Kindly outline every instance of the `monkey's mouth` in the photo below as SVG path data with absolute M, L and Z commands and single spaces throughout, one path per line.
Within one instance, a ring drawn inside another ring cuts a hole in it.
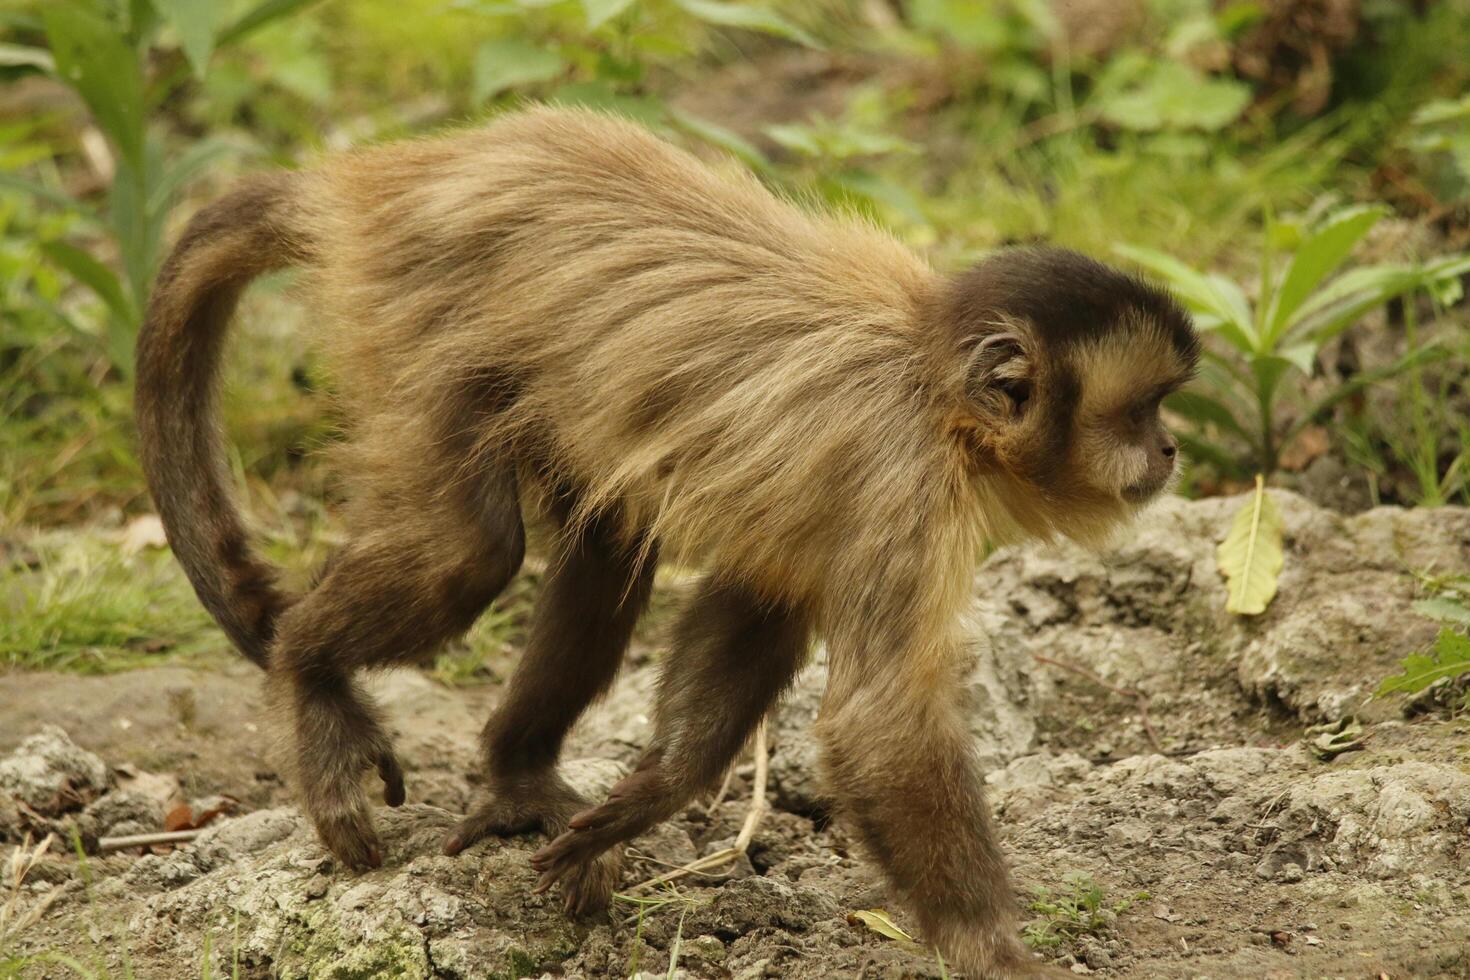
M 1127 486 L 1120 491 L 1120 495 L 1124 501 L 1133 504 L 1142 504 L 1146 503 L 1156 496 L 1163 488 L 1167 481 L 1148 480 Z

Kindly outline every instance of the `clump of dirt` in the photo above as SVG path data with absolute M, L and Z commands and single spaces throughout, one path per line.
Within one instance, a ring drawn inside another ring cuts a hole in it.
M 989 789 L 1038 948 L 1079 975 L 1169 977 L 1470 976 L 1470 721 L 1437 709 L 1405 721 L 1398 703 L 1366 699 L 1378 680 L 1434 632 L 1412 612 L 1416 571 L 1470 568 L 1470 511 L 1380 508 L 1348 519 L 1280 493 L 1289 549 L 1279 596 L 1265 615 L 1248 620 L 1228 616 L 1212 550 L 1239 500 L 1169 501 L 1152 512 L 1129 541 L 1100 556 L 1068 547 L 998 552 L 976 574 L 978 640 L 968 688 L 977 750 L 992 767 Z M 45 820 L 91 823 L 91 834 L 158 821 L 158 796 L 138 793 L 140 773 L 175 773 L 183 797 L 230 793 L 246 812 L 219 820 L 184 848 L 77 858 L 55 852 L 38 863 L 16 901 L 20 910 L 60 889 L 45 917 L 0 948 L 0 956 L 58 952 L 117 971 L 125 955 L 136 976 L 197 975 L 207 954 L 217 975 L 303 977 L 584 977 L 666 975 L 703 978 L 940 977 L 941 965 L 925 947 L 881 937 L 852 913 L 881 908 L 912 930 L 828 807 L 808 726 L 819 705 L 825 667 L 822 651 L 771 721 L 771 810 L 745 857 L 714 874 L 635 892 L 636 883 L 730 844 L 748 811 L 753 766 L 742 763 L 721 803 L 705 798 L 631 846 L 622 899 L 594 921 L 568 922 L 555 895 L 532 896 L 535 835 L 485 842 L 452 859 L 438 854 L 440 839 L 474 797 L 475 735 L 498 688 L 448 689 L 413 671 L 376 680 L 409 772 L 410 805 L 376 814 L 387 852 L 383 869 L 358 876 L 334 866 L 276 776 L 254 676 L 235 665 L 220 671 L 163 668 L 104 678 L 10 675 L 0 685 L 0 834 L 7 814 L 50 801 L 40 787 L 88 787 Z M 624 772 L 650 735 L 649 703 L 659 652 L 644 644 L 614 693 L 572 735 L 568 778 L 597 794 Z M 1302 737 L 1318 724 L 1355 727 L 1351 750 L 1319 758 Z M 37 959 L 27 975 L 48 976 L 59 968 Z

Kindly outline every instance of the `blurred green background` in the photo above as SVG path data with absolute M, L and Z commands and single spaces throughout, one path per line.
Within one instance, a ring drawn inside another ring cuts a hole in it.
M 1168 405 L 1192 458 L 1183 491 L 1198 496 L 1244 489 L 1257 473 L 1346 512 L 1386 502 L 1420 507 L 1470 501 L 1470 317 L 1463 296 L 1470 236 L 1470 2 L 1364 0 L 813 0 L 41 0 L 0 10 L 0 602 L 0 663 L 100 668 L 207 637 L 207 625 L 165 555 L 119 549 L 114 534 L 149 509 L 133 451 L 129 404 L 132 345 L 151 278 L 171 238 L 193 209 L 249 170 L 305 166 L 332 149 L 466 125 L 532 100 L 584 104 L 631 116 L 712 159 L 735 158 L 780 192 L 823 206 L 861 210 L 948 269 L 1004 244 L 1055 241 L 1165 278 L 1209 332 L 1209 359 L 1197 384 Z M 226 411 L 238 480 L 273 554 L 304 570 L 333 544 L 332 483 L 312 452 L 335 437 L 330 381 L 312 355 L 285 277 L 249 295 L 230 351 Z

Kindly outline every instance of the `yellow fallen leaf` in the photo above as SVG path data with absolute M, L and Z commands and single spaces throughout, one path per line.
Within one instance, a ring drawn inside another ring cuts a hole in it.
M 1243 508 L 1236 514 L 1229 532 L 1217 549 L 1218 567 L 1227 580 L 1227 611 L 1237 614 L 1254 615 L 1262 613 L 1276 593 L 1278 577 L 1284 561 L 1281 518 L 1277 507 L 1265 489 L 1263 477 L 1257 474 L 1255 493 Z

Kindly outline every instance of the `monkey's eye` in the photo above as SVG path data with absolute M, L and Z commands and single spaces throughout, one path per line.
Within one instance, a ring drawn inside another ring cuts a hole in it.
M 998 388 L 1010 399 L 1015 414 L 1021 414 L 1029 402 L 1031 395 L 1031 386 L 1029 380 L 1022 378 L 999 381 Z
M 1157 417 L 1164 396 L 1160 394 L 1149 398 L 1135 405 L 1129 414 L 1130 421 L 1136 425 L 1143 426 Z

